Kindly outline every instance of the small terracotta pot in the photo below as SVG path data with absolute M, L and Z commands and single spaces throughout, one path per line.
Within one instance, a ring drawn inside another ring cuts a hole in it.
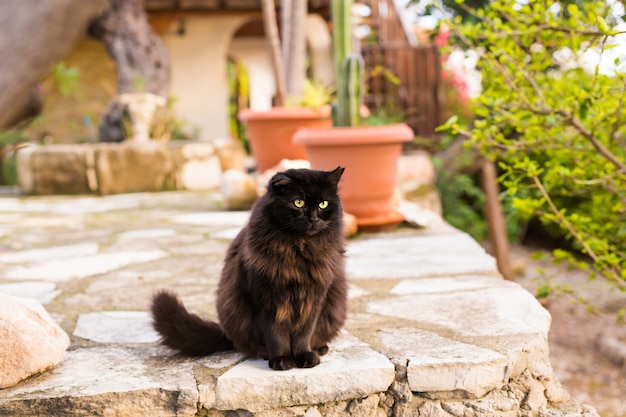
M 304 128 L 297 131 L 293 139 L 296 144 L 305 146 L 309 160 L 313 169 L 331 170 L 341 165 L 346 168 L 339 185 L 339 192 L 345 211 L 356 216 L 360 229 L 374 229 L 378 226 L 397 224 L 403 220 L 403 216 L 394 211 L 392 202 L 397 179 L 397 170 L 398 160 L 402 150 L 402 143 L 412 140 L 414 133 L 407 124 L 393 124 L 391 125 L 348 127 Z
M 330 107 L 323 107 L 318 110 L 304 107 L 274 107 L 266 111 L 241 110 L 238 114 L 239 120 L 245 123 L 251 150 L 257 164 L 257 171 L 261 173 L 275 166 L 283 159 L 308 159 L 304 146 L 292 143 L 292 138 L 295 132 L 301 127 L 331 127 Z

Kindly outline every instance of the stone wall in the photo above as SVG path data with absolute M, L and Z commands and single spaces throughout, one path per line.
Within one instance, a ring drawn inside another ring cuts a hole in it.
M 119 144 L 102 143 L 94 144 L 85 144 L 33 145 L 20 150 L 17 155 L 18 184 L 23 194 L 47 195 L 58 194 L 88 194 L 93 193 L 103 195 L 138 192 L 177 190 L 207 190 L 219 188 L 223 169 L 237 169 L 244 170 L 244 154 L 236 142 L 228 140 L 213 142 L 203 142 L 181 141 L 166 143 L 152 142 L 137 144 L 130 142 Z

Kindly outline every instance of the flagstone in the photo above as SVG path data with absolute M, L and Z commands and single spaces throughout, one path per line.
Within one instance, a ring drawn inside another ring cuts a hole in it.
M 19 297 L 28 298 L 32 298 L 45 305 L 54 299 L 58 295 L 62 292 L 57 289 L 56 283 L 46 282 L 18 282 L 16 283 L 0 284 L 0 292 Z
M 194 213 L 190 213 L 176 216 L 170 220 L 176 223 L 198 225 L 209 225 L 232 226 L 244 226 L 248 221 L 250 214 L 248 211 L 241 211 L 225 212 L 211 211 L 213 212 Z
M 79 337 L 101 343 L 152 343 L 160 340 L 160 335 L 153 329 L 151 316 L 148 312 L 138 311 L 107 311 L 82 314 L 79 316 L 73 335 Z
M 96 254 L 98 252 L 99 246 L 97 242 L 89 242 L 72 245 L 57 246 L 35 249 L 12 252 L 8 252 L 0 253 L 0 262 L 9 263 L 15 263 L 34 262 L 67 258 Z
M 102 253 L 84 256 L 80 258 L 72 258 L 39 262 L 26 266 L 17 266 L 4 271 L 4 278 L 12 280 L 39 280 L 59 282 L 66 281 L 76 278 L 82 278 L 111 271 L 129 265 L 151 261 L 163 258 L 167 256 L 166 252 L 159 250 L 149 250 L 151 251 L 132 252 L 134 251 L 107 253 Z
M 111 415 L 164 417 L 173 415 L 192 416 L 197 412 L 198 392 L 193 372 L 194 363 L 190 361 L 180 361 L 174 362 L 167 360 L 168 350 L 161 348 L 131 348 L 107 346 L 103 347 L 69 350 L 64 361 L 41 378 L 35 378 L 3 391 L 0 400 L 0 415 L 40 416 L 47 415 L 75 415 L 76 410 L 89 410 L 91 415 Z M 36 402 L 37 408 L 31 409 Z
M 460 335 L 485 337 L 526 335 L 546 340 L 550 324 L 550 315 L 533 296 L 517 284 L 492 287 L 473 290 L 430 294 L 415 294 L 377 300 L 369 303 L 367 308 L 369 312 L 420 322 L 453 330 Z
M 122 240 L 125 239 L 150 239 L 157 238 L 174 236 L 177 234 L 176 230 L 168 228 L 156 228 L 152 229 L 142 229 L 132 230 L 121 233 L 117 235 L 117 238 Z
M 232 368 L 218 378 L 216 386 L 216 408 L 222 410 L 231 410 L 244 409 L 252 412 L 301 404 L 312 404 L 354 398 L 362 398 L 373 393 L 386 391 L 393 381 L 395 374 L 393 364 L 384 356 L 349 334 L 345 333 L 339 337 L 337 342 L 332 344 L 330 352 L 322 358 L 321 365 L 308 369 L 295 369 L 278 372 L 269 368 L 266 359 L 247 360 Z
M 423 294 L 456 291 L 473 290 L 497 286 L 516 285 L 499 277 L 479 275 L 462 275 L 460 276 L 440 277 L 404 280 L 398 283 L 390 292 L 392 294 L 402 295 L 415 294 Z
M 356 279 L 400 279 L 461 274 L 491 273 L 498 274 L 495 259 L 488 255 L 469 235 L 462 233 L 444 233 L 394 237 L 383 237 L 376 239 L 355 240 L 348 245 L 346 255 L 346 268 L 349 277 Z M 454 262 L 450 262 L 450 251 L 454 252 Z
M 446 392 L 463 391 L 472 397 L 479 397 L 494 389 L 500 388 L 504 385 L 508 362 L 507 357 L 494 351 L 440 336 L 434 333 L 413 328 L 402 328 L 398 329 L 383 329 L 378 332 L 378 336 L 387 348 L 408 359 L 407 375 L 410 389 L 414 392 Z

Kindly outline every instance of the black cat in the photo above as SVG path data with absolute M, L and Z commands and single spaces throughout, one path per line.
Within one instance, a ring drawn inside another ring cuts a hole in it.
M 292 169 L 277 174 L 270 179 L 267 193 L 254 204 L 249 222 L 241 231 L 229 247 L 217 292 L 217 307 L 219 323 L 208 321 L 188 312 L 176 296 L 164 291 L 158 293 L 152 301 L 153 327 L 163 336 L 162 343 L 189 356 L 202 356 L 221 351 L 236 349 L 251 358 L 267 358 L 271 369 L 278 370 L 314 367 L 320 363 L 320 356 L 328 352 L 328 344 L 339 332 L 346 318 L 347 304 L 347 288 L 344 266 L 344 242 L 342 232 L 342 205 L 336 190 L 344 168 L 339 167 L 331 172 L 302 169 Z

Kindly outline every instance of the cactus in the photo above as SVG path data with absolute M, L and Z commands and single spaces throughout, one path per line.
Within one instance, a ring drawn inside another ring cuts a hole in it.
M 333 113 L 333 122 L 335 126 L 355 126 L 359 124 L 360 118 L 360 108 L 362 100 L 363 70 L 364 65 L 362 57 L 358 54 L 353 52 L 352 19 L 351 9 L 353 4 L 353 0 L 332 0 L 333 46 L 334 50 L 335 72 L 337 99 Z

